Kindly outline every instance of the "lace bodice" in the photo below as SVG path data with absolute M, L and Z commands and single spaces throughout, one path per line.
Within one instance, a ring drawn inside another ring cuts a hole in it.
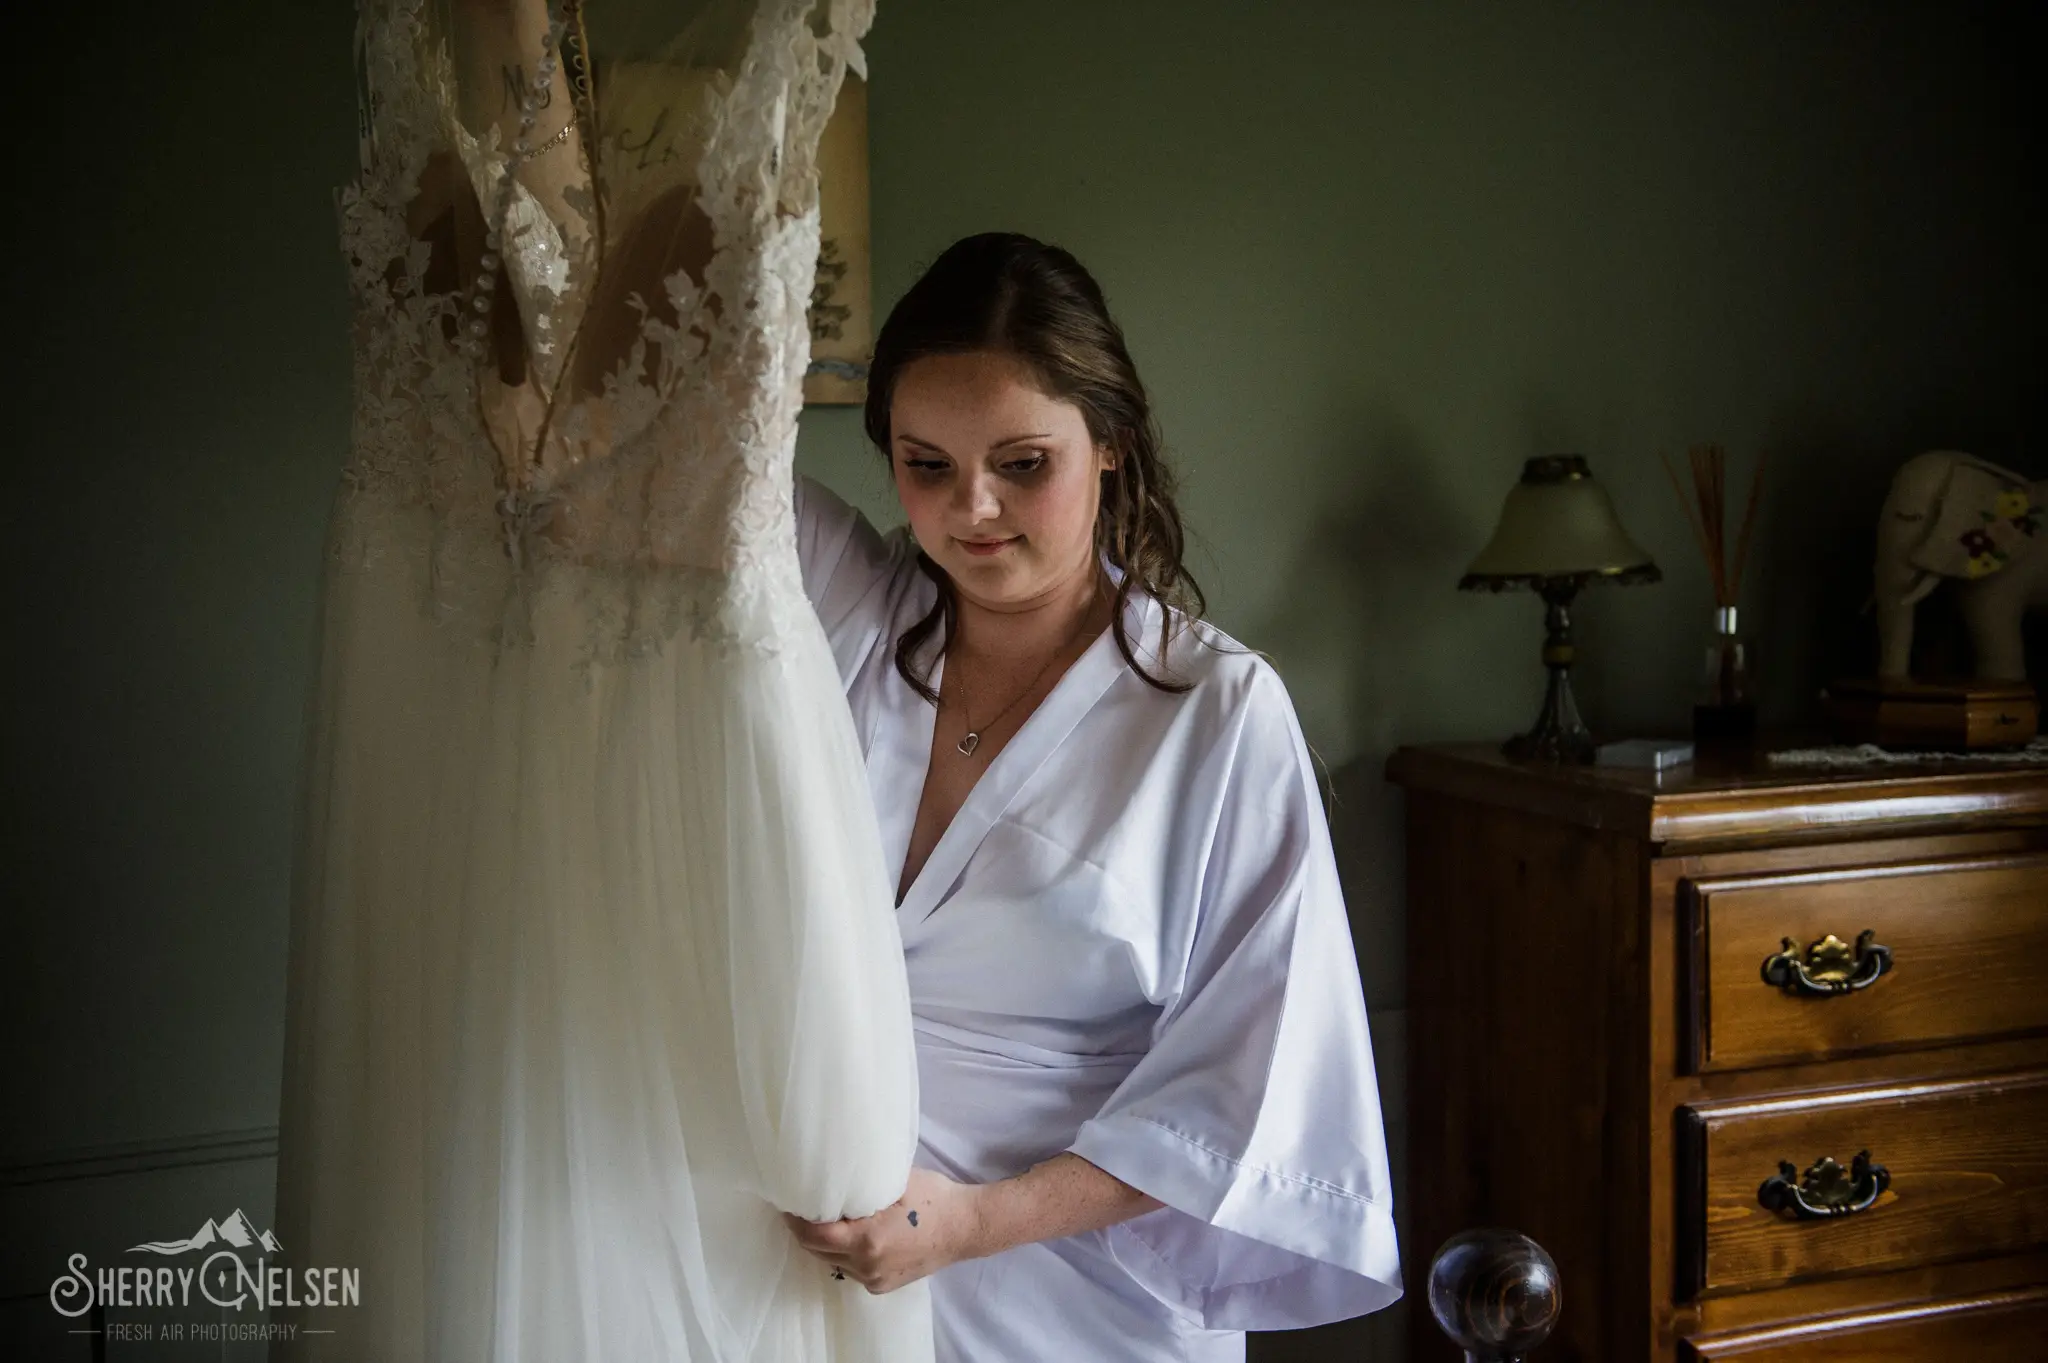
M 355 308 L 355 432 L 343 503 L 371 500 L 433 518 L 436 548 L 422 569 L 425 599 L 450 622 L 472 620 L 503 644 L 507 623 L 543 589 L 606 594 L 606 647 L 657 640 L 680 628 L 767 646 L 802 602 L 791 529 L 791 462 L 809 341 L 806 316 L 819 244 L 815 148 L 847 67 L 862 68 L 858 41 L 872 18 L 873 0 L 711 0 L 670 43 L 628 60 L 589 42 L 578 5 L 526 0 L 360 0 L 358 37 L 364 102 L 362 175 L 340 195 L 341 230 Z M 338 553 L 378 551 L 360 517 L 335 538 Z

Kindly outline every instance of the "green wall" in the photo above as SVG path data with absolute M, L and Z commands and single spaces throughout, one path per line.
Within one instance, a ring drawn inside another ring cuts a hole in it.
M 1595 725 L 1617 733 L 1681 728 L 1708 594 L 1655 454 L 1707 439 L 1771 460 L 1770 497 L 1745 605 L 1761 637 L 1771 717 L 1798 719 L 1827 675 L 1869 664 L 1862 600 L 1870 528 L 1889 468 L 1920 449 L 1953 445 L 2042 472 L 2040 152 L 2022 79 L 2042 66 L 2039 21 L 1964 4 L 1402 4 L 883 0 L 871 51 L 875 285 L 884 306 L 954 237 L 990 227 L 1028 231 L 1070 247 L 1100 276 L 1158 402 L 1217 622 L 1276 659 L 1334 781 L 1337 834 L 1381 1043 L 1401 1036 L 1399 803 L 1378 779 L 1386 752 L 1404 741 L 1502 735 L 1526 723 L 1540 695 L 1537 604 L 1452 590 L 1525 456 L 1584 452 L 1668 581 L 1586 601 L 1581 698 Z M 0 1156 L 275 1121 L 290 815 L 322 519 L 348 436 L 346 309 L 330 195 L 354 163 L 348 8 L 219 1 L 123 28 L 92 6 L 37 46 L 59 116 L 17 126 L 13 282 L 20 445 L 12 452 L 10 802 Z M 806 414 L 800 464 L 888 520 L 889 488 L 849 409 Z

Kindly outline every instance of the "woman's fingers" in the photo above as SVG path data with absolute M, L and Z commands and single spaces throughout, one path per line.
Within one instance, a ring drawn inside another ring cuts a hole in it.
M 830 1269 L 831 1275 L 857 1285 L 872 1293 L 892 1290 L 902 1282 L 894 1269 L 884 1261 L 887 1257 L 878 1238 L 874 1217 L 858 1221 L 810 1222 L 786 1213 L 784 1218 L 802 1249 Z
M 859 1223 L 847 1221 L 825 1222 L 810 1222 L 786 1213 L 783 1217 L 801 1246 L 814 1252 L 822 1251 L 844 1253 L 851 1251 L 862 1239 Z
M 800 1244 L 800 1248 L 816 1259 L 838 1267 L 844 1267 L 854 1263 L 854 1256 L 848 1253 L 821 1249 L 807 1245 Z
M 801 1249 L 837 1271 L 870 1287 L 878 1275 L 878 1255 L 870 1227 L 861 1222 L 849 1221 L 814 1223 L 784 1214 Z

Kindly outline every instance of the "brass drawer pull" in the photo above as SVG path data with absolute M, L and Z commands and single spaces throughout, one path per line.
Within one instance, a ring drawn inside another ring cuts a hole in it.
M 1801 951 L 1790 937 L 1782 939 L 1782 949 L 1764 960 L 1760 974 L 1764 982 L 1794 995 L 1827 998 L 1867 988 L 1892 967 L 1892 950 L 1874 941 L 1874 931 L 1866 930 L 1859 935 L 1853 947 L 1830 934 Z
M 1890 1176 L 1887 1168 L 1872 1163 L 1868 1150 L 1858 1152 L 1847 1171 L 1830 1157 L 1823 1157 L 1801 1176 L 1791 1162 L 1780 1162 L 1780 1173 L 1768 1179 L 1759 1187 L 1758 1200 L 1763 1207 L 1774 1212 L 1789 1212 L 1797 1220 L 1815 1220 L 1857 1213 L 1869 1209 L 1889 1186 Z

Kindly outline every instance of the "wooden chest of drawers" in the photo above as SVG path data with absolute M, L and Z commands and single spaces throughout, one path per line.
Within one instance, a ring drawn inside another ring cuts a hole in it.
M 1409 1239 L 1405 1257 L 1415 1273 L 1450 1233 L 1479 1224 L 1509 1225 L 1541 1241 L 1563 1271 L 1564 1317 L 1539 1359 L 1661 1363 L 2048 1359 L 2048 770 L 1956 766 L 1819 775 L 1731 763 L 1663 774 L 1515 766 L 1482 745 L 1402 749 L 1388 772 L 1407 791 Z M 1418 1321 L 1409 1332 L 1416 1359 L 1450 1358 L 1438 1333 Z

